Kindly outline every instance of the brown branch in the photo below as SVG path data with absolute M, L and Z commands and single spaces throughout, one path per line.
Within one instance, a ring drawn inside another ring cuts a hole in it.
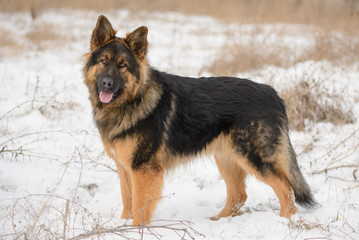
M 342 168 L 359 168 L 359 165 L 355 164 L 351 164 L 349 165 L 342 165 L 333 167 L 329 167 L 322 170 L 314 171 L 313 170 L 312 174 L 320 174 L 325 172 L 326 173 L 331 170 L 336 170 Z
M 68 239 L 69 240 L 78 240 L 88 238 L 95 235 L 99 236 L 109 234 L 115 234 L 120 236 L 125 237 L 127 233 L 131 233 L 135 230 L 139 231 L 141 235 L 141 239 L 143 239 L 144 235 L 150 235 L 156 237 L 157 239 L 161 239 L 161 236 L 157 236 L 160 234 L 155 233 L 154 230 L 159 229 L 164 229 L 174 231 L 177 235 L 183 239 L 187 236 L 191 239 L 195 239 L 193 234 L 203 236 L 204 238 L 204 235 L 198 232 L 191 226 L 191 222 L 187 221 L 176 220 L 170 221 L 166 220 L 162 220 L 170 223 L 159 226 L 151 225 L 134 226 L 125 224 L 121 226 L 115 228 L 107 229 L 106 228 L 93 230 Z M 183 236 L 180 235 L 179 232 L 183 232 Z M 143 230 L 146 230 L 150 233 L 147 233 Z M 177 226 L 184 226 L 182 228 Z M 155 222 L 161 222 L 159 220 Z

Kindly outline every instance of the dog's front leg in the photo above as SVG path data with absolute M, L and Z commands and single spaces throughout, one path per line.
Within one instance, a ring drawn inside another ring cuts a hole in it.
M 149 224 L 155 209 L 156 205 L 161 198 L 162 194 L 162 189 L 164 180 L 163 171 L 163 167 L 147 167 L 136 170 L 133 170 L 131 175 L 132 183 L 132 207 L 133 221 L 132 225 L 142 225 Z
M 128 219 L 132 218 L 132 185 L 130 176 L 128 172 L 119 164 L 117 164 L 117 167 L 120 178 L 121 189 L 121 193 L 123 204 L 123 210 L 121 216 L 122 219 Z

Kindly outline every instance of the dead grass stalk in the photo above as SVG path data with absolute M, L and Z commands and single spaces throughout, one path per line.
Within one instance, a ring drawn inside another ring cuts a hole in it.
M 285 100 L 286 104 L 290 127 L 298 131 L 303 131 L 308 125 L 308 121 L 313 122 L 329 122 L 335 125 L 340 125 L 353 123 L 355 121 L 355 117 L 350 108 L 346 108 L 343 104 L 345 100 L 343 96 L 335 93 L 331 93 L 324 84 L 324 81 L 320 81 L 313 79 L 307 79 L 303 78 L 299 82 L 288 88 L 280 92 L 280 96 Z

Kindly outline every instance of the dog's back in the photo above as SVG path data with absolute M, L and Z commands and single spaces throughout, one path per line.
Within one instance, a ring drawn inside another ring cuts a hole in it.
M 273 88 L 264 84 L 259 84 L 249 80 L 229 77 L 193 78 L 186 78 L 159 72 L 153 70 L 154 81 L 160 82 L 163 88 L 163 92 L 170 100 L 176 102 L 171 107 L 176 109 L 165 135 L 167 149 L 166 153 L 171 152 L 172 155 L 182 157 L 204 153 L 216 155 L 217 161 L 221 158 L 225 158 L 228 165 L 228 159 L 234 158 L 230 161 L 236 161 L 245 171 L 253 174 L 266 182 L 271 181 L 266 179 L 278 177 L 284 186 L 289 184 L 293 188 L 297 203 L 306 206 L 311 206 L 315 203 L 308 186 L 301 174 L 297 162 L 296 157 L 288 136 L 288 122 L 284 103 Z M 170 166 L 176 157 L 167 157 Z M 294 212 L 295 207 L 291 206 Z

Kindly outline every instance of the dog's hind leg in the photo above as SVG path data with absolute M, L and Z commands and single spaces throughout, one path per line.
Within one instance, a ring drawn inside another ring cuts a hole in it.
M 234 159 L 232 159 L 228 156 L 224 156 L 216 155 L 215 160 L 217 165 L 220 173 L 226 184 L 227 192 L 227 196 L 226 203 L 223 209 L 215 216 L 210 219 L 213 220 L 217 220 L 222 217 L 233 216 L 239 215 L 240 209 L 244 204 L 247 198 L 245 180 L 246 176 L 246 172 L 242 169 Z
M 256 177 L 265 183 L 272 187 L 280 202 L 281 207 L 280 210 L 280 216 L 283 217 L 289 218 L 298 211 L 297 207 L 294 204 L 294 196 L 292 188 L 285 175 L 279 172 L 279 173 L 270 175 L 265 177 L 256 175 Z
M 258 157 L 257 162 L 250 158 L 247 160 L 243 161 L 243 158 L 238 157 L 238 160 L 243 168 L 245 168 L 248 173 L 255 175 L 256 178 L 261 181 L 272 187 L 279 200 L 281 207 L 280 212 L 280 216 L 284 217 L 289 218 L 297 212 L 297 208 L 294 204 L 294 196 L 292 187 L 285 174 L 283 168 L 282 164 L 278 163 L 274 161 L 263 161 L 263 158 Z M 257 167 L 253 167 L 257 165 Z

